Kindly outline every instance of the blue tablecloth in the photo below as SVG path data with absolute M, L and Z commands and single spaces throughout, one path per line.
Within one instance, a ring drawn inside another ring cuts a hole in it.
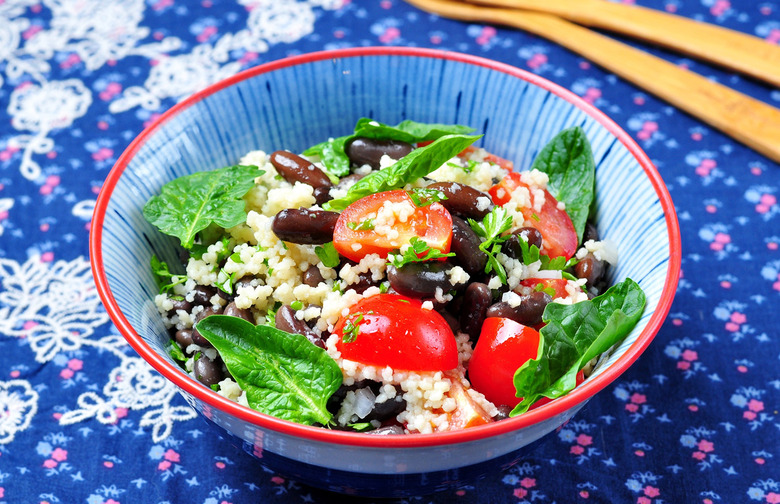
M 346 498 L 318 491 L 270 472 L 214 434 L 173 390 L 124 343 L 96 297 L 88 262 L 88 235 L 92 208 L 104 177 L 125 147 L 154 117 L 192 92 L 249 66 L 308 51 L 352 46 L 395 45 L 443 48 L 487 57 L 527 69 L 574 91 L 607 113 L 639 142 L 662 173 L 677 207 L 683 238 L 683 274 L 670 316 L 653 343 L 633 367 L 594 399 L 567 425 L 519 465 L 469 486 L 408 502 L 540 503 L 615 502 L 638 504 L 780 502 L 780 316 L 780 166 L 643 91 L 551 42 L 511 29 L 440 19 L 397 0 L 0 0 L 0 414 L 0 502 L 109 504 L 182 502 L 202 504 L 345 502 Z M 775 44 L 780 43 L 780 3 L 776 0 L 637 0 L 644 5 L 753 34 Z M 778 107 L 780 91 L 679 55 L 630 42 Z

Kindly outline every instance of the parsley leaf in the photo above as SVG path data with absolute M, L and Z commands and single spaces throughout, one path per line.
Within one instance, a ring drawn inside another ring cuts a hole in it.
M 156 255 L 152 255 L 150 262 L 151 269 L 161 293 L 164 293 L 173 289 L 174 286 L 184 283 L 187 279 L 186 275 L 175 275 L 170 272 L 167 263 L 158 259 Z
M 455 253 L 443 253 L 437 249 L 429 247 L 425 241 L 414 235 L 410 240 L 410 246 L 406 247 L 402 253 L 392 254 L 388 254 L 388 263 L 398 268 L 410 263 L 427 261 L 429 260 L 455 256 Z
M 349 343 L 354 342 L 357 338 L 360 332 L 360 324 L 364 317 L 363 313 L 359 313 L 359 312 L 354 314 L 348 319 L 343 328 L 342 335 L 342 341 L 345 343 Z
M 448 199 L 446 195 L 441 191 L 437 189 L 425 188 L 414 188 L 406 192 L 417 208 L 425 207 L 440 201 Z
M 160 194 L 150 198 L 143 208 L 143 216 L 163 233 L 179 238 L 182 246 L 187 249 L 192 248 L 196 235 L 213 223 L 225 229 L 238 225 L 246 219 L 245 204 L 242 198 L 255 185 L 254 178 L 265 173 L 254 166 L 235 165 L 211 171 L 201 172 L 178 178 L 164 185 Z
M 478 248 L 487 255 L 488 259 L 485 268 L 485 274 L 494 271 L 503 285 L 507 283 L 506 271 L 501 263 L 497 260 L 497 255 L 501 250 L 501 244 L 508 239 L 508 236 L 502 236 L 502 234 L 510 229 L 513 222 L 512 218 L 503 207 L 496 206 L 479 222 L 472 219 L 468 219 L 468 223 L 474 231 L 483 241 Z
M 373 230 L 375 229 L 374 220 L 369 218 L 358 222 L 348 222 L 347 225 L 348 228 L 354 231 L 360 231 Z
M 334 268 L 338 266 L 340 262 L 340 257 L 334 246 L 333 242 L 328 242 L 320 246 L 315 246 L 315 253 L 325 267 Z

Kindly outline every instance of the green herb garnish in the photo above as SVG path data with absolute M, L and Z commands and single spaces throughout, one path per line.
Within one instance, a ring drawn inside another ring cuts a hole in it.
M 163 233 L 179 238 L 182 246 L 187 249 L 192 248 L 197 233 L 207 228 L 213 223 L 225 229 L 238 225 L 246 219 L 244 196 L 255 184 L 254 178 L 265 173 L 254 166 L 237 165 L 211 171 L 201 172 L 178 178 L 164 185 L 160 194 L 152 197 L 143 208 L 143 216 Z
M 187 275 L 175 275 L 170 272 L 167 263 L 158 259 L 156 255 L 152 255 L 150 262 L 151 269 L 158 287 L 161 294 L 172 290 L 177 285 L 185 283 L 187 279 Z
M 369 218 L 358 222 L 348 222 L 347 225 L 348 228 L 354 231 L 359 231 L 374 230 L 375 228 L 374 224 L 374 220 Z
M 455 256 L 455 253 L 442 253 L 439 249 L 432 248 L 423 240 L 414 235 L 410 240 L 410 246 L 406 247 L 403 252 L 388 255 L 389 261 L 388 263 L 398 268 L 410 263 L 421 262 L 430 260 Z
M 468 219 L 468 223 L 474 231 L 482 240 L 478 248 L 486 254 L 488 259 L 484 270 L 486 274 L 493 270 L 500 280 L 503 285 L 507 283 L 506 271 L 503 266 L 497 259 L 497 255 L 501 250 L 502 243 L 508 239 L 508 236 L 502 236 L 502 234 L 509 230 L 513 223 L 512 217 L 508 213 L 503 207 L 496 206 L 479 222 L 472 219 Z
M 440 201 L 448 199 L 446 195 L 441 190 L 426 188 L 414 188 L 406 192 L 417 208 L 425 207 Z
M 320 246 L 315 246 L 315 253 L 325 267 L 334 268 L 340 264 L 340 257 L 334 246 L 333 242 L 328 242 Z

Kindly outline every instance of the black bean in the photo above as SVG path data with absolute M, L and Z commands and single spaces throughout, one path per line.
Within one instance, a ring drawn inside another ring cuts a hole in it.
M 190 312 L 193 306 L 194 305 L 183 298 L 178 297 L 174 298 L 170 298 L 174 307 L 168 312 L 171 316 L 176 314 L 176 311 L 181 310 L 186 312 Z
M 404 435 L 404 430 L 401 426 L 397 425 L 388 425 L 369 431 L 365 432 L 366 434 L 373 435 L 383 436 L 384 435 Z
M 307 184 L 315 188 L 330 188 L 332 185 L 329 178 L 323 171 L 307 160 L 295 154 L 285 151 L 275 151 L 270 156 L 270 161 L 282 177 L 290 183 L 299 182 Z M 323 202 L 317 201 L 320 205 Z
M 486 314 L 487 317 L 500 317 L 510 319 L 527 326 L 535 326 L 541 323 L 544 310 L 547 304 L 553 300 L 549 294 L 539 291 L 526 295 L 521 295 L 520 304 L 514 307 L 505 302 L 498 302 L 489 307 Z
M 358 273 L 358 281 L 354 283 L 347 285 L 345 289 L 350 289 L 355 291 L 356 293 L 361 294 L 370 287 L 377 286 L 380 282 L 373 280 L 373 274 L 370 270 L 369 272 Z
M 302 282 L 306 285 L 313 287 L 317 287 L 324 279 L 319 269 L 316 265 L 312 265 L 303 273 L 302 278 Z
M 464 294 L 460 318 L 461 331 L 469 335 L 472 340 L 477 340 L 488 309 L 492 301 L 492 294 L 487 285 L 477 282 L 473 282 L 467 287 Z
M 575 275 L 581 279 L 586 279 L 586 284 L 589 286 L 595 286 L 604 275 L 606 268 L 604 261 L 599 260 L 589 252 L 583 259 L 578 261 L 574 268 Z
M 201 335 L 197 329 L 197 323 L 207 317 L 211 315 L 220 314 L 222 313 L 222 307 L 216 309 L 212 307 L 208 307 L 203 310 L 196 315 L 195 320 L 195 325 L 193 329 L 192 337 L 193 343 L 205 348 L 211 348 L 212 346 L 210 342 L 206 338 Z
M 221 360 L 218 359 L 214 361 L 201 354 L 201 357 L 196 360 L 193 367 L 193 371 L 197 379 L 206 386 L 210 386 L 219 382 L 224 378 L 224 374 L 222 371 Z
M 253 279 L 249 277 L 245 277 L 236 281 L 233 286 L 233 290 L 236 295 L 237 293 L 239 288 L 246 287 L 251 287 L 252 285 L 251 283 Z
M 589 240 L 599 241 L 599 234 L 597 228 L 591 222 L 587 222 L 585 229 L 583 233 L 582 242 L 583 243 Z
M 193 303 L 198 306 L 211 306 L 211 298 L 217 293 L 218 289 L 210 286 L 198 285 L 193 289 L 194 298 L 193 296 Z
M 451 245 L 451 252 L 455 253 L 455 261 L 467 271 L 472 277 L 484 271 L 485 266 L 487 262 L 487 256 L 479 247 L 481 240 L 466 221 L 454 215 L 452 216 L 453 226 L 453 233 Z
M 280 240 L 300 244 L 322 244 L 333 240 L 333 234 L 336 223 L 339 217 L 339 213 L 321 210 L 301 209 L 287 209 L 280 211 L 272 220 L 272 230 Z
M 481 219 L 491 211 L 493 207 L 492 201 L 489 195 L 470 186 L 463 184 L 452 182 L 435 182 L 426 188 L 440 190 L 448 198 L 440 202 L 451 213 L 466 218 Z
M 388 420 L 395 417 L 406 409 L 407 403 L 403 398 L 404 397 L 400 393 L 393 398 L 380 403 L 375 402 L 372 411 L 362 420 L 366 421 L 377 420 L 381 422 Z
M 387 267 L 387 278 L 393 290 L 402 295 L 419 298 L 426 298 L 435 296 L 438 288 L 445 294 L 455 288 L 450 281 L 450 272 L 453 266 L 447 261 L 427 261 L 410 263 L 398 268 L 392 265 Z
M 302 320 L 295 318 L 295 311 L 288 305 L 282 305 L 277 311 L 275 317 L 275 322 L 276 328 L 289 333 L 296 334 L 300 334 L 306 337 L 312 343 L 321 348 L 325 348 L 325 345 L 321 337 L 315 332 Z
M 439 311 L 440 314 L 445 320 L 454 334 L 457 334 L 460 330 L 460 323 L 458 319 L 453 315 L 447 311 Z
M 193 344 L 193 329 L 182 329 L 175 332 L 175 340 L 179 343 L 182 348 L 182 350 L 186 351 L 186 349 L 189 345 Z
M 224 315 L 241 318 L 253 324 L 255 323 L 254 319 L 251 314 L 250 310 L 246 309 L 242 309 L 237 307 L 234 302 L 230 302 L 225 308 L 223 312 Z
M 542 234 L 536 229 L 532 227 L 521 227 L 514 231 L 506 241 L 502 247 L 502 251 L 514 259 L 523 260 L 522 249 L 519 243 L 519 240 L 523 240 L 527 242 L 529 246 L 534 244 L 537 248 L 541 248 L 543 240 Z
M 391 140 L 380 140 L 362 137 L 357 137 L 348 143 L 345 148 L 345 151 L 350 160 L 356 165 L 361 166 L 365 164 L 369 165 L 374 169 L 380 169 L 380 160 L 383 155 L 387 155 L 394 160 L 398 160 L 409 154 L 412 150 L 412 145 L 403 141 Z

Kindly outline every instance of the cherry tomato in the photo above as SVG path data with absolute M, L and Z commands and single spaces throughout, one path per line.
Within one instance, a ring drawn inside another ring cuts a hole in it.
M 395 370 L 420 371 L 444 371 L 456 368 L 458 364 L 458 350 L 454 334 L 443 317 L 433 310 L 423 310 L 420 301 L 393 294 L 379 294 L 364 299 L 352 306 L 347 315 L 340 318 L 333 331 L 339 338 L 336 346 L 343 358 L 364 364 L 379 367 L 389 366 Z
M 551 294 L 553 298 L 565 298 L 569 296 L 568 292 L 565 290 L 568 283 L 566 279 L 554 279 L 534 278 L 530 278 L 521 281 L 520 284 L 524 286 L 536 289 L 548 291 L 548 289 L 552 289 L 553 294 Z
M 417 237 L 423 241 L 431 248 L 445 253 L 449 252 L 452 236 L 452 217 L 443 205 L 436 203 L 417 208 L 405 190 L 395 190 L 377 193 L 364 197 L 348 206 L 340 215 L 335 225 L 333 243 L 340 255 L 357 262 L 368 254 L 376 253 L 385 258 L 389 252 L 400 249 L 404 245 L 408 244 L 413 237 Z M 387 201 L 392 204 L 407 203 L 415 210 L 403 221 L 397 220 L 390 226 L 377 224 L 377 211 L 387 212 L 383 207 Z
M 551 257 L 564 256 L 567 260 L 573 256 L 577 249 L 578 241 L 577 235 L 572 222 L 566 211 L 558 208 L 558 202 L 549 192 L 544 190 L 545 199 L 540 211 L 533 211 L 533 191 L 531 195 L 531 206 L 520 209 L 526 221 L 543 235 L 543 246 L 547 255 Z M 513 172 L 488 191 L 496 205 L 502 205 L 510 200 L 512 191 L 518 187 L 529 187 L 520 180 L 520 174 Z
M 469 380 L 474 388 L 483 394 L 490 401 L 497 405 L 515 406 L 523 399 L 517 397 L 513 380 L 516 370 L 528 360 L 537 358 L 540 344 L 540 335 L 536 330 L 506 318 L 490 317 L 485 320 L 478 340 L 470 360 L 468 370 Z

